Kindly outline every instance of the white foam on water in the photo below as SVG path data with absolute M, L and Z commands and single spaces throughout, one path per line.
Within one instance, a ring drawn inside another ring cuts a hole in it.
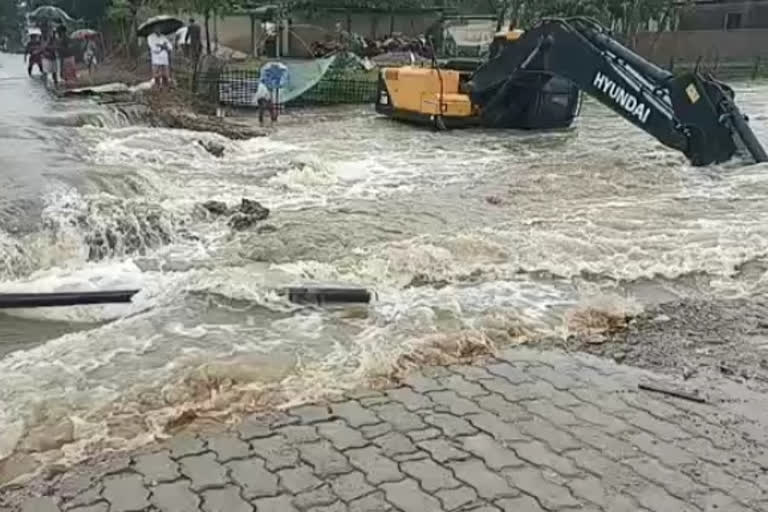
M 6 387 L 0 391 L 0 405 L 6 416 L 0 419 L 0 432 L 15 432 L 10 425 L 23 417 L 26 431 L 52 427 L 65 420 L 76 421 L 81 436 L 66 446 L 67 459 L 74 460 L 105 442 L 114 447 L 134 446 L 163 435 L 165 422 L 189 407 L 217 415 L 237 412 L 268 391 L 274 395 L 273 406 L 304 400 L 332 391 L 355 386 L 397 364 L 398 359 L 422 340 L 431 343 L 434 335 L 445 332 L 450 339 L 463 337 L 462 332 L 473 332 L 475 336 L 511 341 L 546 328 L 547 306 L 563 301 L 563 292 L 552 286 L 536 286 L 524 281 L 486 283 L 479 287 L 450 286 L 441 290 L 381 288 L 378 301 L 361 314 L 297 308 L 276 292 L 280 287 L 295 283 L 300 270 L 277 266 L 257 265 L 182 272 L 170 276 L 153 273 L 142 276 L 144 286 L 150 286 L 131 313 L 121 315 L 116 321 L 91 330 L 70 334 L 29 350 L 13 353 L 0 361 Z M 72 281 L 115 284 L 123 274 L 126 280 L 136 276 L 136 269 L 127 264 L 105 276 L 95 268 L 69 274 L 67 278 L 42 275 L 35 281 L 38 290 L 55 290 Z M 213 400 L 206 388 L 212 381 L 230 378 L 234 374 L 240 376 L 227 386 L 227 400 Z M 194 295 L 204 298 L 217 314 L 184 313 Z M 117 426 L 134 422 L 140 413 L 143 427 L 122 432 Z M 50 411 L 42 417 L 29 414 L 36 410 Z M 318 265 L 300 263 L 296 266 L 307 268 Z M 0 434 L 0 443 L 12 443 Z
M 79 268 L 66 268 L 54 267 L 37 271 L 22 280 L 0 282 L 0 293 L 36 293 L 81 292 L 121 290 L 140 290 L 146 286 L 145 276 L 132 261 L 108 262 L 92 264 Z M 109 304 L 103 305 L 29 308 L 18 308 L 1 310 L 7 315 L 31 319 L 65 321 L 76 323 L 88 323 L 108 321 L 124 316 L 134 310 L 135 306 L 127 304 Z
M 662 276 L 671 281 L 692 274 L 705 274 L 714 293 L 735 294 L 768 289 L 764 272 L 747 285 L 737 277 L 743 264 L 764 260 L 768 243 L 766 166 L 690 168 L 679 155 L 590 102 L 576 130 L 545 135 L 473 130 L 439 134 L 374 120 L 369 113 L 282 127 L 270 136 L 234 142 L 212 134 L 136 127 L 75 130 L 90 148 L 84 159 L 100 169 L 89 176 L 91 191 L 64 189 L 47 199 L 49 217 L 74 220 L 86 213 L 93 233 L 115 225 L 115 219 L 142 219 L 155 212 L 175 236 L 160 244 L 143 244 L 141 256 L 118 252 L 98 262 L 87 262 L 81 228 L 76 222 L 69 238 L 59 235 L 57 248 L 40 271 L 26 278 L 3 278 L 9 286 L 51 291 L 71 286 L 139 286 L 143 292 L 122 312 L 38 311 L 41 320 L 57 315 L 76 321 L 114 320 L 0 359 L 0 454 L 26 439 L 19 431 L 54 426 L 65 417 L 75 424 L 75 440 L 63 448 L 69 461 L 100 447 L 128 447 L 166 434 L 165 423 L 187 409 L 224 420 L 243 411 L 298 402 L 386 376 L 419 359 L 413 352 L 439 346 L 446 354 L 467 343 L 488 347 L 569 334 L 568 311 L 588 312 L 587 329 L 641 307 L 633 297 L 615 291 L 624 284 Z M 276 211 L 297 210 L 271 235 L 233 234 L 222 220 L 195 220 L 194 205 L 213 198 L 235 204 L 243 197 L 254 198 Z M 366 308 L 317 308 L 292 305 L 276 291 L 283 286 L 310 283 L 366 286 L 376 291 L 378 300 Z M 302 254 L 283 264 L 242 263 L 250 245 L 282 243 L 287 254 Z M 348 228 L 324 224 L 326 207 L 341 211 L 351 203 L 366 214 L 351 214 Z M 367 224 L 401 234 L 360 244 L 355 237 Z M 208 154 L 196 141 L 213 140 L 226 146 L 222 159 Z M 333 254 L 311 246 L 314 240 L 341 248 Z

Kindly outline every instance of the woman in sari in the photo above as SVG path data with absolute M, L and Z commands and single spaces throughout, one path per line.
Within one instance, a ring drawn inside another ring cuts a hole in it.
M 62 80 L 68 84 L 77 80 L 76 64 L 75 59 L 75 51 L 74 46 L 64 30 L 59 30 L 58 37 L 58 52 L 60 60 L 61 76 Z

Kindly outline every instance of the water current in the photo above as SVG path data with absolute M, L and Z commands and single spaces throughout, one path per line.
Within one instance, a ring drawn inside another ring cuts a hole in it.
M 20 56 L 0 55 L 0 292 L 141 288 L 133 304 L 0 312 L 0 458 L 68 461 L 98 450 L 134 446 L 167 434 L 167 424 L 185 410 L 223 422 L 243 411 L 299 401 L 389 375 L 418 347 L 433 346 L 450 353 L 458 344 L 513 343 L 568 336 L 567 312 L 589 306 L 626 310 L 681 296 L 743 296 L 766 291 L 764 268 L 768 242 L 768 167 L 737 162 L 700 169 L 589 99 L 574 129 L 546 134 L 471 130 L 437 133 L 382 120 L 367 106 L 304 111 L 285 116 L 270 136 L 234 142 L 213 134 L 149 128 L 87 100 L 53 100 L 39 82 L 26 78 Z M 376 290 L 377 300 L 367 308 L 317 308 L 292 306 L 274 291 L 285 285 L 310 283 L 362 285 Z M 198 204 L 213 199 L 235 204 L 244 196 L 261 202 L 273 212 L 259 231 L 233 232 L 224 219 L 206 216 Z M 760 138 L 768 143 L 768 84 L 735 83 L 738 100 Z M 197 142 L 201 140 L 224 144 L 225 156 L 216 159 Z

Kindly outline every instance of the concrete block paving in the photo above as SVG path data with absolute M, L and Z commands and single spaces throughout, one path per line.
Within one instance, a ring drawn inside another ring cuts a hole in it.
M 559 512 L 582 511 L 613 512 L 762 512 L 768 509 L 768 466 L 760 463 L 767 449 L 747 433 L 768 425 L 728 409 L 729 396 L 709 404 L 694 404 L 663 395 L 637 390 L 637 383 L 654 375 L 594 358 L 520 349 L 507 351 L 483 365 L 428 369 L 410 376 L 402 386 L 382 392 L 364 390 L 327 404 L 306 405 L 278 414 L 253 415 L 232 431 L 208 437 L 184 434 L 154 452 L 129 454 L 108 471 L 85 463 L 51 479 L 34 481 L 25 486 L 0 490 L 0 510 L 19 512 L 407 512 L 470 511 Z

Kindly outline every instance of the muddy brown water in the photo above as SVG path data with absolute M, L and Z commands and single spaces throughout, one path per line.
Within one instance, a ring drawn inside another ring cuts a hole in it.
M 3 165 L 0 192 L 0 291 L 45 291 L 136 287 L 142 290 L 132 305 L 7 311 L 0 318 L 0 459 L 22 450 L 45 462 L 75 460 L 94 449 L 130 447 L 156 439 L 168 421 L 190 408 L 223 422 L 239 411 L 308 399 L 388 373 L 401 355 L 427 343 L 450 347 L 459 339 L 498 344 L 568 338 L 567 311 L 591 306 L 611 314 L 634 312 L 677 298 L 748 298 L 765 291 L 763 264 L 768 246 L 768 166 L 734 163 L 694 169 L 682 157 L 590 100 L 574 129 L 549 133 L 471 130 L 437 133 L 382 120 L 367 106 L 305 111 L 284 117 L 269 137 L 233 142 L 216 135 L 144 127 L 86 100 L 52 101 L 38 82 L 27 80 L 18 55 L 0 58 L 0 161 Z M 289 305 L 275 290 L 287 285 L 312 283 L 358 285 L 375 289 L 378 299 L 368 308 L 322 309 Z M 243 196 L 258 200 L 273 211 L 262 232 L 232 232 L 224 218 L 206 217 L 196 205 L 211 198 L 235 205 Z M 735 84 L 739 102 L 761 140 L 768 141 L 768 84 Z M 206 153 L 199 139 L 225 145 L 223 159 Z M 45 437 L 59 440 L 52 445 L 35 443 Z

